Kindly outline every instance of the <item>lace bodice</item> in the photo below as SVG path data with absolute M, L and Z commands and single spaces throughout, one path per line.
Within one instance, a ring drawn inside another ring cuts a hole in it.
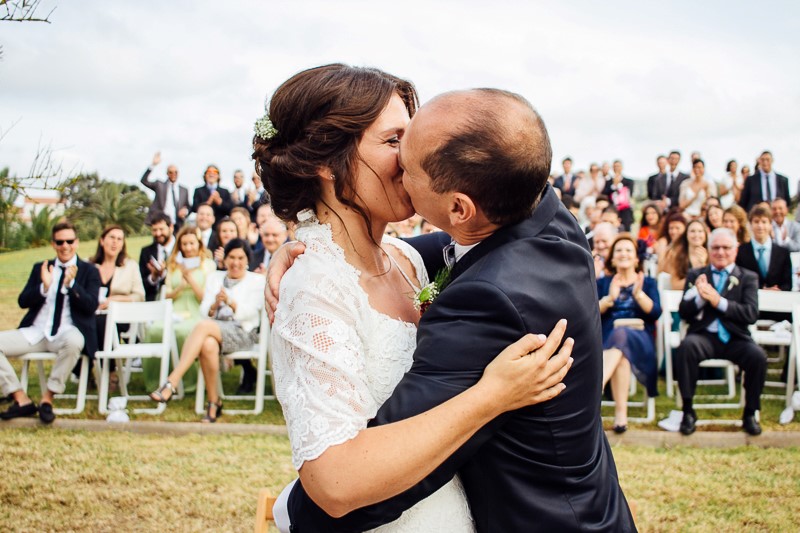
M 306 250 L 282 279 L 279 303 L 273 328 L 273 364 L 277 394 L 283 409 L 291 442 L 294 466 L 299 469 L 304 461 L 317 458 L 329 447 L 351 439 L 364 428 L 410 367 L 416 342 L 416 326 L 382 314 L 371 307 L 366 293 L 359 284 L 360 272 L 345 261 L 344 252 L 333 240 L 330 227 L 320 223 L 312 213 L 305 211 L 295 236 L 306 245 Z M 413 263 L 418 285 L 427 284 L 427 275 L 420 256 L 406 242 L 386 236 L 383 242 L 399 249 Z

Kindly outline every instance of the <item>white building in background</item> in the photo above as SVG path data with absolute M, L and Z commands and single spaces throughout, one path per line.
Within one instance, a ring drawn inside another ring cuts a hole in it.
M 26 189 L 27 197 L 20 196 L 16 201 L 15 205 L 19 210 L 20 220 L 25 223 L 30 223 L 32 217 L 39 213 L 45 207 L 50 207 L 52 214 L 59 215 L 64 215 L 66 204 L 59 191 L 47 189 Z

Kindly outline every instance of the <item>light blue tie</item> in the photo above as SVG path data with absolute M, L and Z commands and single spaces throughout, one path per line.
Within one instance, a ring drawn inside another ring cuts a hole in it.
M 715 287 L 718 293 L 722 293 L 725 287 L 728 277 L 728 272 L 725 270 L 717 271 L 713 271 L 718 274 L 718 281 Z M 729 342 L 731 336 L 727 329 L 723 326 L 720 320 L 718 318 L 717 322 L 718 326 L 718 336 L 721 342 L 725 344 Z
M 757 260 L 760 272 L 763 278 L 765 278 L 767 274 L 768 267 L 766 263 L 765 252 L 765 247 L 762 246 L 757 249 L 758 255 Z

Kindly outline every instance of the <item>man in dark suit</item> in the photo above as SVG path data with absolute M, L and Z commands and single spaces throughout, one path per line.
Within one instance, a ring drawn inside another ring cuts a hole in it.
M 230 214 L 231 210 L 234 206 L 230 193 L 224 188 L 219 185 L 220 176 L 219 169 L 214 165 L 209 165 L 204 174 L 204 185 L 195 189 L 191 211 L 196 212 L 199 206 L 203 204 L 210 205 L 214 211 L 215 219 L 219 221 Z
M 553 185 L 554 188 L 561 190 L 562 196 L 567 195 L 574 196 L 575 191 L 575 187 L 577 184 L 576 177 L 572 172 L 572 160 L 570 157 L 566 157 L 562 162 L 564 173 L 556 178 Z
M 792 269 L 790 253 L 787 249 L 776 244 L 770 236 L 770 232 L 772 228 L 772 214 L 769 208 L 762 204 L 757 204 L 751 210 L 748 216 L 752 232 L 752 240 L 740 246 L 736 259 L 736 264 L 758 274 L 758 288 L 765 289 L 787 291 L 792 290 Z
M 655 201 L 660 201 L 665 200 L 666 192 L 666 185 L 667 173 L 666 175 L 667 158 L 663 155 L 659 155 L 656 161 L 658 169 L 657 173 L 648 177 L 647 188 L 648 199 Z
M 155 192 L 155 197 L 149 209 L 145 224 L 151 224 L 157 215 L 166 214 L 170 219 L 176 232 L 180 229 L 189 213 L 190 206 L 187 187 L 177 185 L 178 171 L 176 165 L 168 165 L 167 170 L 167 181 L 151 181 L 149 177 L 152 171 L 161 161 L 160 151 L 154 155 L 151 166 L 147 168 L 141 179 L 142 185 Z
M 686 287 L 679 309 L 680 318 L 689 323 L 688 334 L 677 349 L 673 364 L 683 403 L 683 417 L 680 427 L 681 434 L 690 435 L 695 431 L 697 418 L 693 405 L 700 361 L 713 358 L 731 360 L 744 371 L 745 403 L 743 415 L 743 428 L 749 434 L 755 436 L 762 432 L 755 415 L 760 406 L 760 396 L 765 381 L 767 361 L 765 353 L 751 338 L 748 327 L 756 321 L 758 310 L 758 278 L 755 273 L 736 265 L 738 246 L 736 237 L 729 228 L 718 228 L 713 231 L 709 240 L 710 256 L 710 266 L 690 271 L 687 276 Z
M 688 174 L 683 173 L 678 170 L 678 165 L 682 156 L 679 151 L 674 150 L 669 153 L 668 160 L 669 167 L 666 171 L 664 185 L 667 207 L 677 207 L 679 204 L 680 186 L 683 181 L 689 178 Z
M 78 360 L 82 351 L 92 357 L 97 350 L 97 342 L 95 314 L 97 307 L 101 281 L 97 267 L 79 259 L 76 254 L 79 242 L 75 228 L 70 222 L 62 221 L 53 226 L 52 245 L 57 255 L 56 259 L 35 264 L 27 282 L 18 299 L 20 307 L 28 310 L 18 329 L 0 332 L 0 389 L 4 396 L 11 395 L 14 401 L 11 407 L 0 416 L 4 420 L 38 413 L 43 423 L 52 423 L 55 418 L 52 405 L 54 395 L 64 392 L 67 378 Z M 29 353 L 45 351 L 57 354 L 38 408 L 23 389 L 8 359 Z
M 175 239 L 173 235 L 173 228 L 169 218 L 165 215 L 158 215 L 150 226 L 153 242 L 149 245 L 142 248 L 139 263 L 141 275 L 144 283 L 146 301 L 154 301 L 158 299 L 159 292 L 166 276 L 166 262 L 175 244 Z
M 567 334 L 574 338 L 574 362 L 564 381 L 566 389 L 554 400 L 505 414 L 489 423 L 423 481 L 398 496 L 352 512 L 337 520 L 327 516 L 296 483 L 288 502 L 293 531 L 362 531 L 396 519 L 403 512 L 460 473 L 478 531 L 528 532 L 561 530 L 636 531 L 618 481 L 615 464 L 600 421 L 602 343 L 592 258 L 583 232 L 546 183 L 551 161 L 550 141 L 540 117 L 521 96 L 497 90 L 482 89 L 445 94 L 424 105 L 411 120 L 401 141 L 400 153 L 404 184 L 418 213 L 456 239 L 448 258 L 454 262 L 448 284 L 420 319 L 414 364 L 372 422 L 379 425 L 411 417 L 439 405 L 478 382 L 487 364 L 509 344 L 529 332 L 551 331 L 559 318 L 567 318 Z
M 766 202 L 770 203 L 777 198 L 783 198 L 788 204 L 790 200 L 789 191 L 788 178 L 774 172 L 773 167 L 773 157 L 770 151 L 764 151 L 759 158 L 759 169 L 745 180 L 739 202 L 740 206 L 744 208 L 748 213 L 754 205 L 762 202 Z

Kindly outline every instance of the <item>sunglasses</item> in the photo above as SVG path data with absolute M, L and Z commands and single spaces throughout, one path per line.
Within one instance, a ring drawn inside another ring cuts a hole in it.
M 65 240 L 54 240 L 54 241 L 57 246 L 61 246 L 65 244 L 65 243 L 70 245 L 74 244 L 75 240 L 76 239 L 67 239 Z

